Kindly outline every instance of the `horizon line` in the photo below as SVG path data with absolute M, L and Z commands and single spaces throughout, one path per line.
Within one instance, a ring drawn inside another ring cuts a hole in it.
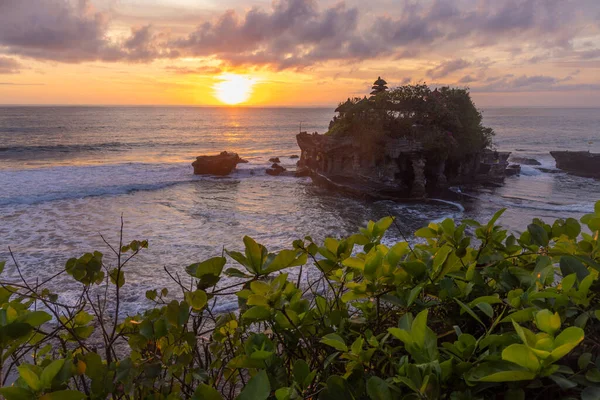
M 183 104 L 75 104 L 63 103 L 51 104 L 42 103 L 38 104 L 28 103 L 0 103 L 0 107 L 92 107 L 132 107 L 130 108 L 139 107 L 152 108 L 156 107 L 175 108 L 213 108 L 234 109 L 238 108 L 261 109 L 328 109 L 338 107 L 335 105 L 299 105 L 295 106 L 291 105 L 209 105 Z M 567 105 L 563 106 L 555 105 L 525 105 L 503 106 L 488 106 L 476 107 L 479 109 L 511 109 L 515 108 L 556 109 L 600 109 L 600 105 L 594 106 L 573 106 Z

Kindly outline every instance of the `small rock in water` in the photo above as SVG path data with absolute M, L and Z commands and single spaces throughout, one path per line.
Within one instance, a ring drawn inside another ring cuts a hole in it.
M 286 168 L 283 167 L 275 163 L 270 168 L 266 170 L 266 173 L 273 176 L 277 176 L 286 171 Z
M 276 163 L 280 163 L 280 161 L 279 157 L 273 157 L 269 159 L 269 162 Z
M 238 153 L 232 153 L 224 151 L 217 155 L 208 155 L 198 156 L 196 160 L 191 164 L 194 168 L 194 174 L 199 175 L 218 175 L 222 176 L 230 174 L 235 169 L 237 164 L 247 162 L 239 157 Z
M 297 155 L 292 155 L 288 158 L 293 159 L 297 159 L 300 157 Z

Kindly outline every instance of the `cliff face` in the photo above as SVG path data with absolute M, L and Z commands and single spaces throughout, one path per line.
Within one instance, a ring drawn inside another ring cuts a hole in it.
M 302 152 L 298 165 L 299 169 L 310 174 L 315 182 L 343 191 L 376 197 L 411 198 L 421 198 L 427 195 L 444 189 L 453 184 L 472 183 L 503 182 L 510 153 L 487 150 L 466 156 L 459 161 L 442 158 L 436 154 L 424 152 L 421 143 L 401 138 L 395 139 L 389 138 L 369 149 L 348 137 L 334 137 L 303 132 L 297 135 L 297 142 Z
M 600 154 L 597 154 L 584 151 L 552 151 L 551 154 L 556 161 L 557 168 L 564 170 L 575 175 L 590 177 L 600 178 Z

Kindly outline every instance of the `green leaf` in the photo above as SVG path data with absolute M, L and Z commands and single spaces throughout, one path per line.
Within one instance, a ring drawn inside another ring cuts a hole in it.
M 367 380 L 367 394 L 371 400 L 392 400 L 392 395 L 388 385 L 386 381 L 376 376 L 373 376 Z
M 309 374 L 310 374 L 310 370 L 309 366 L 305 360 L 297 359 L 293 366 L 293 376 L 295 381 L 302 385 L 306 383 L 305 381 Z
M 30 400 L 35 399 L 34 394 L 30 391 L 24 388 L 13 386 L 9 387 L 4 387 L 0 388 L 0 395 L 4 396 L 5 400 Z
M 0 273 L 1 275 L 4 269 L 5 265 L 6 262 L 4 261 L 0 261 Z
M 437 238 L 438 235 L 437 232 L 432 229 L 428 227 L 424 227 L 420 229 L 419 229 L 415 232 L 415 236 L 423 238 Z
M 246 278 L 250 278 L 252 276 L 247 274 L 236 268 L 229 268 L 224 271 L 225 276 L 226 275 L 232 277 Z
M 478 365 L 470 369 L 468 373 L 464 376 L 470 381 L 481 382 L 511 382 L 534 379 L 536 375 L 535 373 L 520 366 L 514 363 L 506 361 L 489 361 Z
M 125 282 L 125 278 L 124 273 L 123 271 L 116 268 L 114 268 L 109 274 L 111 282 L 119 287 L 119 288 L 123 286 Z
M 191 400 L 222 400 L 223 398 L 219 392 L 214 388 L 206 384 L 202 383 L 203 384 L 199 384 Z
M 444 245 L 438 250 L 434 256 L 433 265 L 433 270 L 434 274 L 437 274 L 446 260 L 447 260 L 448 256 L 452 251 L 451 247 L 447 245 Z
M 592 353 L 586 352 L 587 353 L 582 353 L 578 359 L 578 366 L 580 370 L 582 370 L 586 368 L 590 363 L 592 359 Z
M 560 260 L 560 266 L 561 272 L 563 276 L 567 276 L 573 273 L 575 273 L 579 282 L 582 280 L 588 275 L 589 275 L 589 271 L 581 261 L 576 258 L 572 256 L 562 256 Z
M 534 319 L 534 312 L 535 308 L 532 307 L 521 310 L 516 311 L 503 318 L 499 323 L 509 323 L 513 321 L 521 323 L 531 321 Z
M 454 300 L 459 304 L 461 308 L 482 325 L 487 329 L 486 325 L 482 322 L 482 321 L 470 307 L 459 300 L 457 299 Z
M 42 398 L 44 400 L 82 400 L 86 398 L 86 396 L 84 393 L 74 390 L 61 390 L 50 393 L 45 394 Z
M 569 327 L 564 330 L 555 338 L 554 343 L 554 348 L 551 353 L 550 357 L 553 362 L 558 360 L 567 354 L 581 342 L 584 338 L 584 332 L 582 328 L 576 327 Z
M 476 307 L 480 309 L 485 314 L 490 318 L 493 318 L 493 309 L 491 305 L 488 303 L 483 302 L 476 304 Z
M 51 315 L 43 311 L 32 311 L 18 318 L 18 321 L 26 323 L 34 327 L 37 327 L 52 319 Z
M 348 351 L 348 347 L 346 345 L 344 341 L 339 335 L 333 333 L 325 335 L 320 342 L 327 345 L 332 347 L 339 351 L 346 352 Z
M 209 259 L 202 262 L 190 265 L 186 269 L 187 273 L 192 276 L 197 278 L 201 278 L 206 275 L 220 276 L 223 269 L 226 263 L 226 257 L 214 257 Z
M 525 368 L 533 372 L 537 373 L 540 368 L 540 363 L 538 359 L 535 355 L 529 348 L 529 347 L 523 344 L 512 344 L 503 350 L 502 355 L 502 359 L 506 361 L 512 362 Z
M 269 397 L 271 389 L 268 376 L 266 370 L 261 370 L 253 377 L 250 380 L 243 389 L 239 396 L 235 399 L 240 400 L 265 400 Z
M 255 322 L 265 320 L 269 318 L 271 314 L 269 310 L 261 306 L 254 306 L 246 311 L 242 316 L 242 319 L 247 320 L 251 322 Z
M 297 394 L 294 388 L 290 387 L 284 387 L 277 389 L 275 392 L 275 398 L 278 400 L 287 400 L 296 399 L 300 398 Z
M 357 257 L 350 257 L 344 260 L 343 260 L 342 264 L 347 267 L 360 270 L 364 270 L 365 266 L 365 260 Z
M 306 264 L 307 260 L 307 254 L 303 253 L 299 256 L 297 250 L 283 250 L 278 253 L 262 272 L 263 273 L 268 273 L 273 272 L 292 267 Z
M 506 208 L 503 208 L 495 213 L 491 220 L 488 222 L 487 226 L 488 230 L 490 230 L 498 219 L 501 217 L 506 210 Z
M 253 273 L 257 274 L 261 272 L 264 263 L 267 255 L 267 251 L 265 247 L 259 244 L 250 237 L 248 236 L 244 236 L 243 241 L 245 245 L 245 254 L 248 261 L 248 266 Z
M 413 339 L 410 333 L 407 331 L 403 329 L 397 328 L 388 328 L 388 332 L 393 336 L 400 340 L 407 346 L 413 343 Z
M 23 364 L 18 367 L 18 371 L 20 376 L 27 385 L 34 391 L 38 391 L 42 389 L 42 384 L 38 376 L 31 368 L 32 366 L 27 364 Z
M 387 216 L 389 217 L 384 217 L 375 223 L 373 230 L 374 235 L 381 237 L 387 230 L 390 227 L 394 220 L 394 219 L 395 218 Z
M 206 292 L 199 289 L 193 292 L 186 292 L 184 297 L 186 301 L 193 309 L 197 311 L 203 309 L 206 305 L 208 300 Z
M 420 348 L 424 347 L 426 337 L 427 329 L 427 325 L 428 309 L 424 309 L 414 318 L 413 323 L 411 329 L 411 336 L 414 342 L 418 344 Z
M 527 228 L 531 236 L 533 243 L 538 245 L 544 247 L 548 246 L 549 242 L 548 232 L 542 226 L 535 224 L 530 224 Z
M 421 278 L 426 272 L 427 267 L 426 264 L 419 260 L 414 261 L 402 262 L 400 265 L 403 269 L 411 275 L 416 278 Z
M 52 362 L 47 366 L 45 367 L 40 376 L 41 383 L 44 388 L 50 388 L 52 381 L 62 368 L 64 364 L 65 360 L 64 359 L 60 359 Z
M 559 313 L 552 313 L 549 309 L 545 309 L 538 312 L 535 316 L 535 321 L 537 328 L 553 336 L 555 332 L 559 330 L 561 326 L 561 319 Z

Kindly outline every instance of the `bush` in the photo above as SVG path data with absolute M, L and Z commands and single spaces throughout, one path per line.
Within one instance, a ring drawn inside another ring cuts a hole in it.
M 6 399 L 103 399 L 107 398 L 164 399 L 404 399 L 567 398 L 598 399 L 600 395 L 600 305 L 598 301 L 600 261 L 600 201 L 593 212 L 581 218 L 585 233 L 576 219 L 557 220 L 551 225 L 536 219 L 518 236 L 496 225 L 502 210 L 484 225 L 468 219 L 459 224 L 449 219 L 417 230 L 418 245 L 403 241 L 390 246 L 381 242 L 394 220 L 391 216 L 369 224 L 357 234 L 341 240 L 329 238 L 320 246 L 309 237 L 294 242 L 292 248 L 273 253 L 246 236 L 243 252 L 231 251 L 185 268 L 193 286 L 166 270 L 181 286 L 182 298 L 174 300 L 166 290 L 145 293 L 156 307 L 118 322 L 119 302 L 126 287 L 126 271 L 133 257 L 148 246 L 144 240 L 109 248 L 116 262 L 112 268 L 101 253 L 95 252 L 68 261 L 64 272 L 83 285 L 81 295 L 75 304 L 61 304 L 57 295 L 46 288 L 49 282 L 31 285 L 24 276 L 21 282 L 0 282 L 0 350 L 3 386 L 14 380 L 14 384 L 0 389 Z M 239 312 L 216 315 L 212 309 L 220 297 L 234 294 L 239 301 Z M 292 267 L 312 271 L 293 280 L 285 271 Z M 223 276 L 236 277 L 239 283 L 217 286 Z M 230 258 L 239 266 L 224 269 Z
M 424 84 L 398 86 L 388 91 L 384 91 L 370 98 L 355 98 L 339 105 L 340 117 L 332 120 L 327 135 L 351 137 L 362 144 L 371 144 L 387 137 L 402 137 L 420 142 L 427 152 L 445 158 L 460 159 L 467 155 L 477 153 L 487 147 L 491 146 L 494 133 L 492 129 L 482 125 L 482 116 L 475 106 L 467 89 L 444 87 L 434 91 Z

